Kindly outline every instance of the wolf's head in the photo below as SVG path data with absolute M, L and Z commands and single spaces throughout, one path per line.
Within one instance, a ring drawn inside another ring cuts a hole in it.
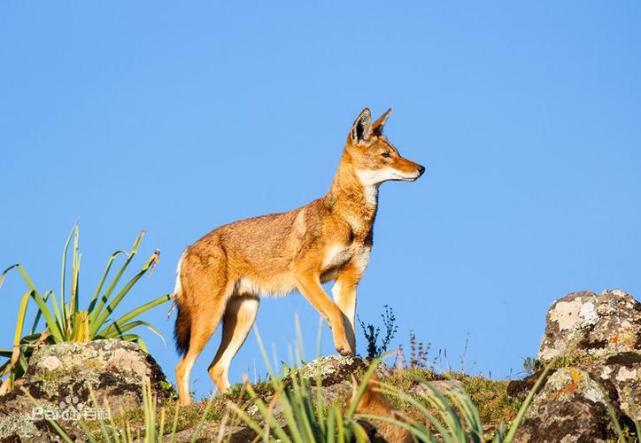
M 389 108 L 379 119 L 372 123 L 371 113 L 369 109 L 365 108 L 356 119 L 350 131 L 345 148 L 351 159 L 357 176 L 363 185 L 369 186 L 392 180 L 399 181 L 413 181 L 419 178 L 424 172 L 425 168 L 419 164 L 402 157 L 398 150 L 391 144 L 383 134 L 384 125 L 391 112 Z

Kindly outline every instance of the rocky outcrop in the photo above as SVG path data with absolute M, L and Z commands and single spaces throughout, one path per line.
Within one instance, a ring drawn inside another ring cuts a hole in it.
M 527 413 L 525 422 L 520 427 L 517 439 L 520 442 L 533 442 L 550 443 L 563 442 L 567 443 L 580 442 L 606 442 L 614 432 L 608 413 L 608 404 L 610 400 L 600 385 L 592 379 L 588 373 L 577 368 L 562 368 L 549 377 L 544 387 L 536 396 Z
M 602 361 L 607 357 L 627 352 L 639 352 L 641 348 L 641 304 L 630 295 L 620 290 L 603 291 L 601 297 L 591 292 L 579 292 L 570 294 L 554 303 L 548 313 L 545 333 L 538 357 L 539 361 L 546 362 L 559 357 L 570 357 Z
M 98 340 L 86 343 L 65 343 L 43 347 L 35 351 L 30 360 L 28 370 L 15 389 L 0 398 L 0 440 L 21 439 L 25 441 L 47 441 L 49 427 L 45 424 L 45 418 L 51 418 L 65 425 L 65 429 L 74 431 L 74 424 L 83 419 L 100 419 L 119 412 L 139 407 L 142 403 L 142 383 L 149 382 L 153 393 L 161 400 L 168 398 L 172 393 L 171 387 L 155 360 L 133 343 L 110 340 Z
M 548 312 L 545 333 L 538 355 L 539 367 L 550 365 L 554 368 L 542 388 L 535 396 L 532 404 L 519 431 L 517 440 L 523 442 L 557 442 L 607 441 L 615 436 L 609 409 L 623 424 L 641 420 L 641 304 L 630 295 L 621 290 L 610 290 L 598 295 L 591 292 L 572 293 L 554 303 Z M 524 380 L 511 383 L 507 393 L 523 397 L 523 393 L 533 385 L 538 373 Z

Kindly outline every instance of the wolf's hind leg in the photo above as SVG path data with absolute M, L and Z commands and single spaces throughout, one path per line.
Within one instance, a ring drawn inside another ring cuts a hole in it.
M 255 296 L 240 296 L 234 295 L 228 302 L 225 313 L 223 317 L 223 332 L 220 345 L 215 357 L 209 367 L 209 373 L 212 380 L 216 385 L 219 391 L 223 394 L 229 387 L 228 374 L 230 363 L 244 342 L 255 320 L 259 305 L 259 299 Z
M 182 406 L 191 404 L 190 387 L 189 379 L 193 365 L 214 332 L 224 314 L 231 290 L 224 278 L 209 278 L 197 274 L 194 279 L 183 279 L 183 297 L 189 300 L 189 319 L 190 319 L 188 348 L 176 367 L 176 378 L 179 396 L 179 402 Z M 222 276 L 223 272 L 218 272 L 213 275 Z

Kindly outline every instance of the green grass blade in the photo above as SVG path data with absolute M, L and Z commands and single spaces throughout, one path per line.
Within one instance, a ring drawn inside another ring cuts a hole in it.
M 180 407 L 178 402 L 176 402 L 175 407 L 174 417 L 172 425 L 172 429 L 169 443 L 174 443 L 175 441 L 175 435 L 177 431 L 178 422 L 179 412 Z
M 159 261 L 159 252 L 155 251 L 146 262 L 138 273 L 130 279 L 111 301 L 93 320 L 90 327 L 90 331 L 91 335 L 96 334 L 98 330 L 100 330 L 108 317 L 113 312 L 135 284 L 141 278 Z
M 283 402 L 279 397 L 279 404 L 281 405 L 281 409 L 292 438 L 296 443 L 302 443 L 303 441 L 302 437 L 298 428 L 298 424 L 296 420 L 294 415 L 292 406 L 286 398 Z M 284 394 L 279 394 L 282 396 Z
M 259 436 L 264 436 L 264 431 L 261 426 L 236 404 L 230 401 L 227 403 L 227 407 L 237 416 L 249 427 Z M 264 438 L 263 440 L 265 441 L 268 439 Z
M 4 376 L 10 370 L 9 365 L 10 361 L 9 360 L 9 356 L 10 358 L 11 354 L 10 352 L 8 356 L 2 356 L 5 357 L 7 360 L 1 365 L 0 366 L 0 378 Z M 0 387 L 2 384 L 3 383 L 0 383 Z
M 606 400 L 607 410 L 612 424 L 618 437 L 617 442 L 620 443 L 626 443 L 627 441 L 626 434 L 623 430 L 614 410 L 609 400 Z
M 303 365 L 306 359 L 304 347 L 304 343 L 300 321 L 298 314 L 299 313 L 295 313 L 294 317 L 295 327 L 296 340 L 295 345 L 295 359 L 296 357 L 295 364 L 298 365 Z
M 137 253 L 144 235 L 144 231 L 142 231 L 135 240 L 131 250 L 128 254 L 126 259 L 107 288 L 104 294 L 98 298 L 98 302 L 95 306 L 91 313 L 90 323 L 94 323 L 96 319 L 101 313 L 104 307 L 127 268 Z
M 201 431 L 205 423 L 208 414 L 212 406 L 214 398 L 213 394 L 209 399 L 206 405 L 203 413 L 197 425 L 192 434 L 191 443 L 197 442 L 197 438 Z
M 73 251 L 72 260 L 72 276 L 71 299 L 71 311 L 68 315 L 70 319 L 73 318 L 74 314 L 79 311 L 79 302 L 78 298 L 79 280 L 80 263 L 79 244 L 79 227 L 76 223 L 74 231 Z
M 351 430 L 357 443 L 369 443 L 370 441 L 368 436 L 366 432 L 362 426 L 356 422 L 355 423 L 354 421 L 350 423 L 351 427 Z
M 437 442 L 437 441 L 427 428 L 415 426 L 411 425 L 407 423 L 390 417 L 373 415 L 365 414 L 359 414 L 355 415 L 356 419 L 372 420 L 385 422 L 399 427 L 405 429 L 409 431 L 421 441 L 426 442 Z M 465 443 L 467 440 L 463 439 L 458 441 Z
M 143 351 L 148 352 L 147 347 L 143 339 L 137 334 L 126 334 L 118 338 L 121 339 L 119 340 L 136 343 Z
M 49 425 L 53 428 L 56 433 L 64 442 L 69 443 L 73 443 L 72 439 L 62 428 L 56 421 L 49 418 L 45 416 L 45 419 Z M 30 393 L 27 389 L 23 388 L 22 389 L 23 392 L 36 407 L 40 406 L 33 396 Z
M 4 270 L 0 276 L 0 288 L 4 281 L 6 275 L 13 269 L 18 270 L 24 281 L 30 289 L 37 292 L 37 289 L 31 278 L 24 268 L 21 264 L 17 263 L 8 267 Z
M 75 230 L 76 225 L 74 225 L 67 238 L 63 249 L 61 263 L 60 297 L 61 312 L 62 325 L 61 326 L 62 330 L 66 330 L 68 327 L 67 323 L 66 300 L 66 277 L 67 259 L 69 246 L 71 242 L 72 237 Z
M 539 389 L 539 388 L 543 383 L 548 373 L 552 367 L 552 362 L 545 367 L 545 368 L 535 384 L 528 394 L 524 402 L 519 410 L 506 435 L 504 442 L 507 443 L 511 443 L 514 438 L 522 420 L 533 399 L 534 396 Z
M 94 292 L 88 308 L 88 311 L 91 313 L 96 306 L 97 301 L 115 260 L 119 255 L 126 255 L 126 252 L 120 250 L 116 250 L 109 258 L 107 264 L 100 280 Z
M 40 310 L 38 310 L 35 315 L 31 330 L 31 333 L 34 334 L 40 321 L 42 314 Z M 52 292 L 51 290 L 48 290 L 43 297 L 45 304 L 48 300 Z
M 16 322 L 16 326 L 14 334 L 13 349 L 10 356 L 10 361 L 9 366 L 13 367 L 17 363 L 21 353 L 21 347 L 20 347 L 24 325 L 26 317 L 26 312 L 28 305 L 29 300 L 33 291 L 32 289 L 28 289 L 22 296 L 19 308 Z
M 158 431 L 158 436 L 161 437 L 166 434 L 165 433 L 165 408 L 161 408 L 160 411 L 160 422 L 158 425 L 159 433 Z
M 143 382 L 143 404 L 145 427 L 145 441 L 152 441 L 156 439 L 154 437 L 155 433 L 155 424 L 156 419 L 155 402 L 153 396 L 151 392 L 151 386 L 149 382 Z
M 280 384 L 277 379 L 274 372 L 269 360 L 265 347 L 258 329 L 255 323 L 252 328 L 256 337 L 256 341 L 264 361 L 270 377 L 273 386 L 276 391 L 280 388 Z
M 426 397 L 426 398 L 440 414 L 443 421 L 448 431 L 446 435 L 453 441 L 468 441 L 464 425 L 458 412 L 449 400 L 442 393 L 431 386 L 426 385 L 431 391 L 431 395 Z
M 24 373 L 27 371 L 28 367 L 28 361 L 24 353 L 21 352 L 19 356 L 18 363 L 22 372 Z
M 81 421 L 77 423 L 79 427 L 83 433 L 86 440 L 90 443 L 97 443 L 96 439 L 85 425 Z
M 125 314 L 110 324 L 106 326 L 96 335 L 101 336 L 106 336 L 113 333 L 114 330 L 117 330 L 118 325 L 123 325 L 138 317 L 153 308 L 169 301 L 171 301 L 172 294 L 166 294 L 161 296 L 130 311 Z
M 376 370 L 381 361 L 380 357 L 371 361 L 372 362 L 367 370 L 363 376 L 363 377 L 355 395 L 347 411 L 346 412 L 345 417 L 347 420 L 351 420 L 355 412 L 357 406 L 367 387 L 367 383 L 368 383 L 371 377 Z
M 338 442 L 341 443 L 348 441 L 346 434 L 345 426 L 344 425 L 343 414 L 341 413 L 342 414 L 337 414 L 337 419 L 336 423 L 337 423 L 338 438 Z
M 446 427 L 431 413 L 425 405 L 404 392 L 393 386 L 381 382 L 379 385 L 379 390 L 384 394 L 394 396 L 416 408 L 423 417 L 425 421 L 433 425 L 439 434 L 445 436 L 448 434 Z M 423 400 L 429 400 L 430 395 L 429 393 L 422 396 Z M 426 384 L 424 385 L 433 393 L 433 388 Z
M 36 291 L 31 291 L 31 296 L 34 300 L 38 306 L 39 310 L 41 311 L 47 325 L 47 328 L 54 337 L 57 343 L 65 341 L 63 336 L 56 322 L 56 321 L 48 307 L 40 295 Z
M 312 421 L 314 417 L 313 413 L 309 407 L 309 398 L 305 395 L 309 390 L 309 385 L 303 385 L 304 381 L 299 373 L 295 373 L 292 377 L 292 390 L 288 390 L 284 398 L 292 407 L 297 424 L 298 431 L 302 431 L 306 437 L 306 441 L 316 441 L 315 435 L 316 435 Z M 280 401 L 281 405 L 285 402 L 284 401 Z
M 159 330 L 149 323 L 145 321 L 141 320 L 137 320 L 126 323 L 122 325 L 118 325 L 108 331 L 108 333 L 102 334 L 98 333 L 97 337 L 102 338 L 117 338 L 134 329 L 140 327 L 146 327 L 152 332 L 160 337 L 164 343 L 164 339 Z
M 112 443 L 112 441 L 105 423 L 105 420 L 99 420 L 100 428 L 102 436 L 104 441 Z M 100 408 L 94 390 L 89 386 L 89 397 L 95 410 L 99 410 Z M 106 399 L 104 404 L 108 413 L 110 421 L 113 420 L 110 407 Z
M 51 301 L 53 309 L 53 313 L 56 319 L 56 321 L 60 329 L 62 330 L 62 325 L 61 312 L 59 306 L 57 302 L 56 297 L 52 290 L 48 290 L 43 297 L 44 302 Z M 32 324 L 31 334 L 36 334 L 38 326 L 42 316 L 42 311 L 38 310 L 34 319 L 33 326 Z
M 278 438 L 283 442 L 287 443 L 291 443 L 291 439 L 287 435 L 274 417 L 271 411 L 265 404 L 256 394 L 251 385 L 252 384 L 247 383 L 246 386 L 247 391 L 254 402 L 258 410 L 268 426 L 272 429 Z M 280 390 L 274 395 L 282 395 L 282 390 Z
M 335 424 L 336 417 L 338 414 L 336 408 L 331 407 L 328 412 L 327 417 L 325 424 L 326 426 L 325 432 L 327 437 L 326 440 L 327 443 L 334 443 L 336 435 Z

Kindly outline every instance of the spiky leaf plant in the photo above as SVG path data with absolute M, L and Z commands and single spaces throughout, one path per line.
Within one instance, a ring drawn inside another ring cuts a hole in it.
M 139 319 L 143 313 L 170 300 L 171 294 L 161 296 L 139 306 L 113 320 L 112 315 L 137 282 L 155 266 L 159 259 L 159 251 L 154 251 L 136 274 L 120 286 L 121 279 L 138 251 L 144 235 L 144 231 L 137 236 L 130 251 L 117 250 L 109 257 L 104 271 L 85 310 L 80 308 L 80 275 L 81 255 L 79 251 L 79 227 L 75 224 L 63 247 L 60 283 L 60 290 L 58 294 L 50 289 L 43 293 L 40 292 L 22 264 L 15 264 L 5 269 L 0 276 L 0 287 L 7 273 L 13 270 L 18 271 L 27 287 L 23 295 L 19 306 L 12 349 L 0 349 L 0 356 L 6 359 L 0 366 L 0 379 L 4 378 L 0 390 L 0 395 L 13 388 L 15 380 L 22 376 L 27 369 L 29 357 L 37 346 L 65 342 L 87 342 L 92 340 L 109 338 L 135 342 L 146 350 L 146 345 L 141 337 L 132 331 L 138 327 L 143 326 L 160 336 L 159 331 L 147 322 Z M 36 310 L 33 323 L 27 334 L 23 336 L 30 302 L 35 303 Z M 111 276 L 112 267 L 121 255 L 124 260 L 115 274 Z M 69 270 L 69 256 L 71 246 L 71 267 Z M 70 282 L 68 282 L 68 271 L 70 271 Z M 40 323 L 44 318 L 44 328 Z

